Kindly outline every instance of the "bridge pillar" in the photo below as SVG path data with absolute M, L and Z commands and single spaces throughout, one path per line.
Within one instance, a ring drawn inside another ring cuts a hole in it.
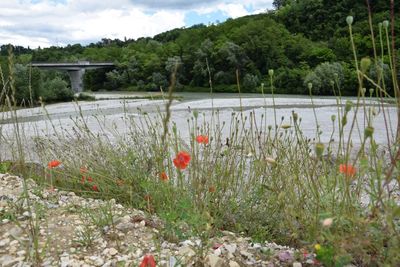
M 71 87 L 75 93 L 79 93 L 83 91 L 84 86 L 83 85 L 83 78 L 85 71 L 85 69 L 83 68 L 79 70 L 68 70 L 68 72 L 70 79 L 71 83 Z

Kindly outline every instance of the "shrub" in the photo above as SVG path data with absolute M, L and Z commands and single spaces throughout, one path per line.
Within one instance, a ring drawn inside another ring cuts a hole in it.
M 59 78 L 58 76 L 53 79 L 49 79 L 44 81 L 40 93 L 40 95 L 44 101 L 48 102 L 61 101 L 69 101 L 73 99 L 74 93 L 68 86 L 67 82 L 60 77 Z
M 332 94 L 333 87 L 341 87 L 344 80 L 343 68 L 341 64 L 337 62 L 332 63 L 326 62 L 318 65 L 315 70 L 307 75 L 304 80 L 304 86 L 307 86 L 311 82 L 313 86 L 312 89 L 312 93 L 318 95 L 325 95 Z
M 255 75 L 250 74 L 246 74 L 244 77 L 243 82 L 243 87 L 244 91 L 250 92 L 254 92 L 255 91 L 258 84 L 259 84 L 259 80 L 257 76 Z

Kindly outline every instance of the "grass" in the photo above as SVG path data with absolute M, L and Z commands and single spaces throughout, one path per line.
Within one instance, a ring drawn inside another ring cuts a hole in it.
M 163 238 L 175 241 L 195 236 L 205 241 L 211 236 L 218 235 L 221 230 L 241 232 L 258 241 L 268 240 L 316 252 L 319 260 L 326 266 L 341 266 L 351 263 L 362 265 L 400 265 L 400 209 L 396 197 L 400 190 L 400 143 L 395 129 L 390 128 L 387 107 L 382 104 L 379 111 L 386 116 L 387 145 L 376 144 L 372 125 L 376 115 L 366 103 L 370 101 L 362 92 L 367 76 L 365 71 L 357 68 L 360 88 L 357 100 L 343 105 L 340 95 L 340 88 L 336 88 L 338 104 L 332 122 L 339 135 L 339 142 L 320 143 L 321 129 L 317 129 L 313 140 L 303 134 L 302 119 L 294 111 L 289 118 L 277 118 L 276 109 L 267 109 L 260 115 L 250 111 L 233 112 L 230 120 L 223 121 L 217 108 L 206 114 L 191 109 L 187 124 L 188 138 L 182 137 L 171 118 L 172 85 L 169 89 L 165 111 L 152 114 L 144 113 L 134 118 L 124 114 L 123 118 L 127 132 L 121 133 L 114 129 L 108 129 L 102 119 L 95 117 L 103 132 L 92 132 L 85 117 L 76 120 L 73 132 L 54 127 L 54 137 L 39 137 L 34 138 L 35 150 L 43 166 L 53 160 L 60 160 L 63 165 L 53 168 L 42 167 L 45 174 L 36 176 L 39 182 L 83 195 L 106 199 L 115 199 L 119 202 L 159 216 L 166 222 L 162 232 Z M 25 162 L 19 156 L 25 153 L 18 118 L 14 117 L 15 137 L 18 142 L 14 161 Z M 112 222 L 112 212 L 105 208 L 92 218 L 100 228 Z M 381 98 L 382 103 L 387 101 L 385 85 L 378 77 L 374 96 Z M 80 243 L 89 247 L 94 239 L 91 230 L 83 228 Z M 208 142 L 196 142 L 199 135 L 208 136 Z M 176 156 L 183 151 L 190 155 L 190 160 Z M 270 84 L 273 89 L 274 72 L 270 71 Z M 360 122 L 357 114 L 362 109 L 365 115 Z M 361 145 L 355 148 L 352 144 L 356 137 Z M 267 117 L 272 117 L 274 124 L 269 126 Z M 355 65 L 359 64 L 354 47 Z M 398 90 L 398 84 L 394 81 L 393 86 Z M 33 221 L 32 230 L 38 226 Z M 351 131 L 345 136 L 345 128 Z M 316 125 L 320 124 L 315 114 Z M 395 101 L 400 102 L 398 93 Z

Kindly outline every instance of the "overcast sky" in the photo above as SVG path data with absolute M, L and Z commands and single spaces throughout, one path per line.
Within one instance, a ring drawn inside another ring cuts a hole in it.
M 246 15 L 260 13 L 272 8 L 272 0 L 206 0 L 202 1 L 194 0 L 0 0 L 0 44 L 6 44 L 10 43 L 32 48 L 56 45 L 61 46 L 78 43 L 85 44 L 99 41 L 103 38 L 120 39 L 153 36 L 164 31 L 200 23 L 208 24 L 218 21 L 222 22 L 229 18 L 234 18 Z

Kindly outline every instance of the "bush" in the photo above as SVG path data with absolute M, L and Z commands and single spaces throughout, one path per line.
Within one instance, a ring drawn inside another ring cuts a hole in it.
M 259 78 L 255 75 L 250 74 L 246 74 L 244 77 L 243 82 L 243 87 L 244 91 L 249 92 L 253 92 L 255 91 L 257 86 L 259 83 Z
M 344 77 L 343 68 L 341 64 L 337 62 L 333 63 L 326 62 L 318 65 L 315 70 L 307 75 L 304 80 L 304 86 L 307 87 L 310 82 L 313 86 L 312 89 L 312 93 L 318 95 L 331 95 L 334 87 L 341 87 L 344 81 Z
M 62 101 L 68 101 L 72 100 L 74 96 L 74 92 L 69 88 L 67 82 L 60 77 L 59 78 L 58 76 L 53 79 L 49 79 L 43 82 L 43 85 L 41 89 L 40 96 L 42 97 L 43 101 L 49 102 Z

